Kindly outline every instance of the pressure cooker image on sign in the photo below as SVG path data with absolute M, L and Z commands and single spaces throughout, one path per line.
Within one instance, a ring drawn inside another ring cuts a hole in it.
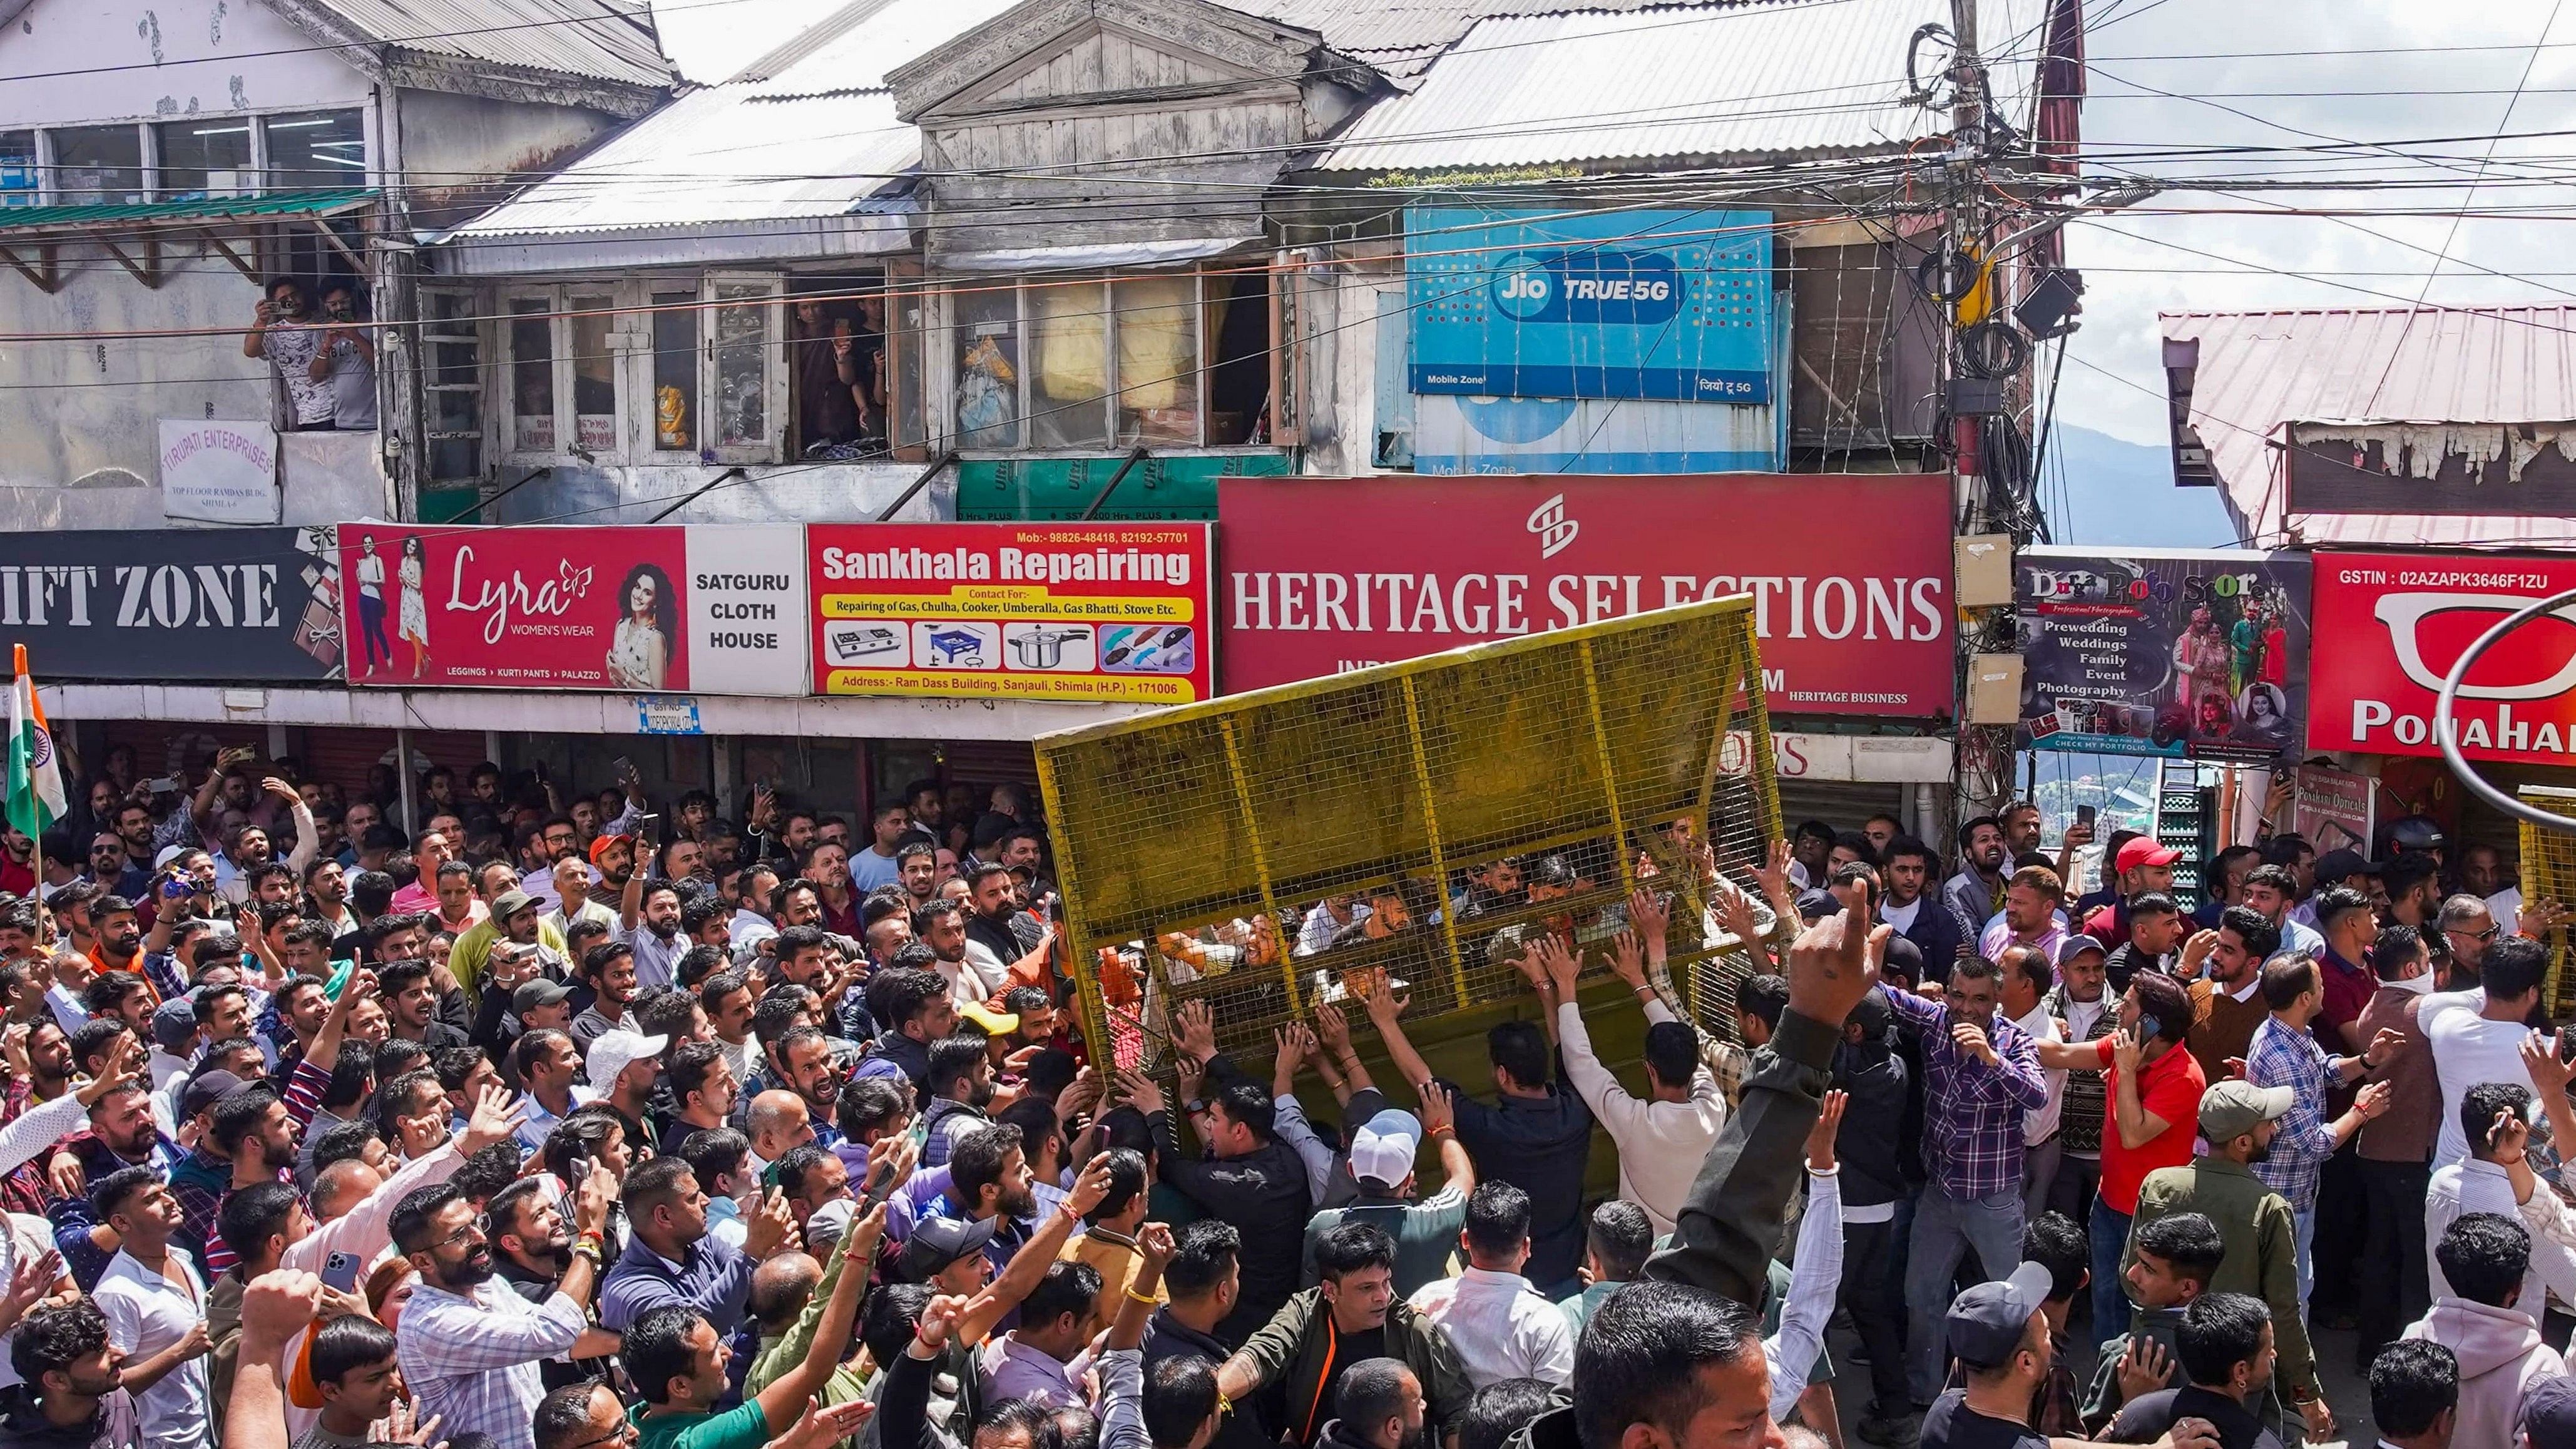
M 1088 673 L 1094 671 L 1097 652 L 1095 631 L 1092 627 L 1049 623 L 1009 623 L 1003 629 L 1004 643 L 1009 655 L 1005 667 L 1013 670 Z

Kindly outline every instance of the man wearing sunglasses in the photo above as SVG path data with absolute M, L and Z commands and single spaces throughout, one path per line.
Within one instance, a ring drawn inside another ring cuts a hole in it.
M 2488 948 L 2503 934 L 2483 900 L 2476 895 L 2458 894 L 2442 900 L 2438 913 L 2439 929 L 2458 976 L 2464 979 L 2477 977 Z

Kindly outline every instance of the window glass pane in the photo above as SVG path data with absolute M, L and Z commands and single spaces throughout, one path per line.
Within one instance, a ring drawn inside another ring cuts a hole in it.
M 252 172 L 251 121 L 244 117 L 207 117 L 164 123 L 156 127 L 160 154 L 158 178 L 159 195 L 166 200 L 188 200 L 251 194 L 257 188 Z
M 428 345 L 427 393 L 429 477 L 439 480 L 480 478 L 483 437 L 482 398 L 476 300 L 472 294 L 434 291 L 424 293 L 425 320 L 424 337 Z
M 36 137 L 33 131 L 0 132 L 0 208 L 37 205 L 40 199 L 41 182 L 37 162 Z
M 1014 447 L 1019 445 L 1019 347 L 1017 327 L 1018 295 L 1014 288 L 971 282 L 952 299 L 956 316 L 954 345 L 956 358 L 955 417 L 961 447 Z
M 1197 443 L 1199 439 L 1198 311 L 1196 275 L 1123 278 L 1114 283 L 1117 355 L 1119 439 L 1123 443 Z
M 754 305 L 717 306 L 714 318 L 714 354 L 718 412 L 715 444 L 719 447 L 763 446 L 768 440 L 767 396 L 768 330 L 772 309 L 769 290 L 763 283 L 720 283 L 715 291 L 719 302 L 758 299 Z
M 571 298 L 570 340 L 577 438 L 580 447 L 594 451 L 609 451 L 618 447 L 614 364 L 610 339 L 614 299 L 606 295 L 576 295 Z
M 923 282 L 917 275 L 890 279 L 887 312 L 890 319 L 890 342 L 894 368 L 889 384 L 894 441 L 901 446 L 915 446 L 924 443 L 922 357 L 925 344 Z
M 1026 289 L 1031 363 L 1030 445 L 1041 447 L 1096 445 L 1107 442 L 1106 399 L 1109 387 L 1109 325 L 1104 287 L 1098 283 L 1068 283 L 1051 280 L 1031 283 Z
M 67 204 L 138 203 L 148 200 L 143 191 L 141 132 L 134 125 L 62 129 L 53 133 L 56 167 L 56 184 Z
M 366 185 L 366 159 L 361 112 L 350 110 L 269 117 L 263 122 L 268 154 L 268 184 L 271 190 L 290 191 L 354 188 Z
M 510 304 L 509 342 L 512 394 L 513 450 L 522 453 L 549 453 L 557 450 L 554 360 L 549 302 L 539 299 L 513 299 Z
M 695 450 L 698 415 L 698 296 L 697 292 L 653 292 L 655 447 L 665 450 Z

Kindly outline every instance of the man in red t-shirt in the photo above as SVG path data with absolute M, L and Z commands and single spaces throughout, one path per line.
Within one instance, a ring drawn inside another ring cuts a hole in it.
M 2120 1031 L 2086 1043 L 2036 1043 L 2040 1065 L 2057 1070 L 2100 1070 L 2109 1072 L 2110 1113 L 2101 1138 L 2101 1179 L 2089 1226 L 2096 1333 L 2106 1338 L 2126 1329 L 2131 1316 L 2119 1269 L 2142 1181 L 2155 1168 L 2187 1164 L 2193 1156 L 2199 1100 L 2207 1084 L 2202 1068 L 2183 1045 L 2193 1017 L 2189 993 L 2178 979 L 2159 972 L 2142 970 L 2132 977 L 2119 1010 Z

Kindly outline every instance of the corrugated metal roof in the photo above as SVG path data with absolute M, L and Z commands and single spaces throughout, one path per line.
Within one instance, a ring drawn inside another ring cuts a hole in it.
M 1568 8 L 1555 0 L 1234 0 L 1226 7 L 1319 32 L 1334 51 L 1365 61 L 1397 79 L 1415 76 L 1483 19 L 1499 16 L 1546 13 Z M 1607 11 L 1640 10 L 1656 0 L 1603 0 L 1583 8 Z
M 327 215 L 374 201 L 381 193 L 363 189 L 339 189 L 320 191 L 273 193 L 250 197 L 128 203 L 72 204 L 0 209 L 0 230 L 15 231 L 39 228 L 139 221 L 145 222 L 311 215 Z
M 1482 20 L 1433 64 L 1415 92 L 1372 108 L 1317 165 L 1317 169 L 1368 171 L 1741 155 L 1837 154 L 1895 149 L 1947 130 L 1948 115 L 1906 102 L 1905 48 L 1918 25 L 1950 22 L 1951 0 L 1813 0 L 1791 4 L 1736 4 L 1503 16 Z M 2017 120 L 2027 114 L 2031 46 L 2024 42 L 1990 67 L 1998 105 Z M 2035 28 L 2039 0 L 2001 0 L 1990 23 L 1998 36 L 2017 37 Z
M 892 97 L 883 92 L 778 100 L 759 96 L 749 83 L 730 83 L 684 95 L 594 152 L 450 234 L 458 238 L 608 231 L 829 216 L 850 212 L 891 186 L 919 160 L 919 132 L 895 118 Z
M 2576 305 L 2164 314 L 2160 321 L 2165 339 L 2199 341 L 2189 417 L 2218 475 L 2230 514 L 2247 537 L 2275 545 L 2287 534 L 2311 543 L 2507 547 L 2576 541 L 2576 520 L 2485 516 L 2286 514 L 2278 450 L 2270 445 L 2283 424 L 2294 421 L 2514 422 L 2576 419 Z
M 857 90 L 884 90 L 888 73 L 1012 8 L 1019 0 L 865 0 L 818 26 L 795 44 L 802 52 L 754 84 L 754 94 L 766 97 L 812 96 Z M 836 22 L 847 26 L 839 34 L 805 43 Z
M 675 73 L 662 55 L 649 19 L 616 0 L 305 0 L 317 9 L 336 16 L 349 28 L 386 45 L 430 55 L 542 70 L 649 87 L 671 86 Z

